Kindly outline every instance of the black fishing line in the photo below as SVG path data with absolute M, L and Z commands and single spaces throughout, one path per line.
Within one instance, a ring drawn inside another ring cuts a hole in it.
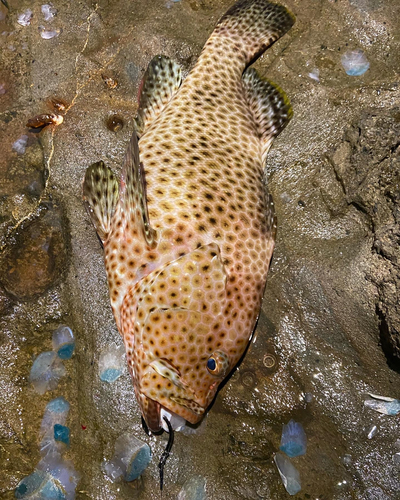
M 159 462 L 160 478 L 160 491 L 162 491 L 163 487 L 163 479 L 164 467 L 167 460 L 170 454 L 173 445 L 174 439 L 174 432 L 170 422 L 167 418 L 168 417 L 164 416 L 163 419 L 166 423 L 168 427 L 169 437 L 167 445 L 161 457 Z
M 146 423 L 142 415 L 141 419 L 142 427 L 145 433 L 149 436 L 151 435 L 151 432 L 150 432 Z

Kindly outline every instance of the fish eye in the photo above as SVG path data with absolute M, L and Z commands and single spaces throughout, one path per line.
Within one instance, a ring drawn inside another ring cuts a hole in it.
M 207 359 L 207 369 L 210 374 L 221 377 L 225 376 L 229 367 L 229 358 L 224 352 L 220 351 L 216 351 Z
M 217 365 L 215 359 L 212 357 L 210 357 L 207 362 L 207 368 L 210 372 L 214 372 L 216 369 Z

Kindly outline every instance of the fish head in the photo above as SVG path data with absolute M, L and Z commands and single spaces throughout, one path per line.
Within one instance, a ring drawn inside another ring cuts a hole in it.
M 152 346 L 145 354 L 145 358 L 138 382 L 138 387 L 141 399 L 146 398 L 142 406 L 143 415 L 150 429 L 154 429 L 157 418 L 161 426 L 159 414 L 161 407 L 193 424 L 199 423 L 214 397 L 219 385 L 229 372 L 232 365 L 231 361 L 221 342 L 215 341 L 211 330 L 215 322 L 194 311 L 179 309 L 156 310 L 148 316 L 145 326 L 146 332 L 153 331 L 155 340 L 151 337 L 152 343 L 144 341 L 144 346 Z M 155 417 L 155 403 L 159 403 L 158 412 Z
M 235 360 L 229 354 L 227 328 L 225 317 L 226 311 L 226 277 L 217 245 L 213 244 L 201 247 L 169 264 L 160 271 L 156 271 L 146 278 L 139 295 L 135 326 L 134 371 L 135 390 L 145 421 L 153 432 L 160 430 L 162 424 L 160 414 L 161 408 L 181 417 L 194 425 L 201 420 L 214 397 L 220 384 L 233 368 Z

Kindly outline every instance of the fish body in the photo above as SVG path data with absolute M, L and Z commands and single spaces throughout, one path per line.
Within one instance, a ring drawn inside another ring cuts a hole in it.
M 275 238 L 276 226 L 272 200 L 265 190 L 264 165 L 271 141 L 284 127 L 292 115 L 286 95 L 276 85 L 259 77 L 254 69 L 245 69 L 253 60 L 291 27 L 295 19 L 284 7 L 264 0 L 244 0 L 237 3 L 221 19 L 205 46 L 197 62 L 182 84 L 179 66 L 166 57 L 158 56 L 150 63 L 142 84 L 136 126 L 140 141 L 134 132 L 127 151 L 119 185 L 112 171 L 101 162 L 88 168 L 84 182 L 84 198 L 104 248 L 111 303 L 118 329 L 123 337 L 136 395 L 146 422 L 151 431 L 156 432 L 162 427 L 161 408 L 194 424 L 200 421 L 215 395 L 219 385 L 240 360 L 252 335 L 259 312 Z

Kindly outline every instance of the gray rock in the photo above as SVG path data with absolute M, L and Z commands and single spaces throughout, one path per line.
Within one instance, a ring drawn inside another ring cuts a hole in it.
M 331 154 L 330 159 L 338 179 L 342 186 L 347 203 L 352 205 L 367 215 L 369 226 L 373 236 L 370 260 L 371 264 L 367 277 L 377 288 L 376 310 L 380 321 L 380 335 L 383 349 L 389 361 L 400 366 L 400 298 L 399 294 L 400 284 L 400 151 L 400 108 L 396 107 L 388 110 L 366 110 L 345 133 L 344 142 Z

